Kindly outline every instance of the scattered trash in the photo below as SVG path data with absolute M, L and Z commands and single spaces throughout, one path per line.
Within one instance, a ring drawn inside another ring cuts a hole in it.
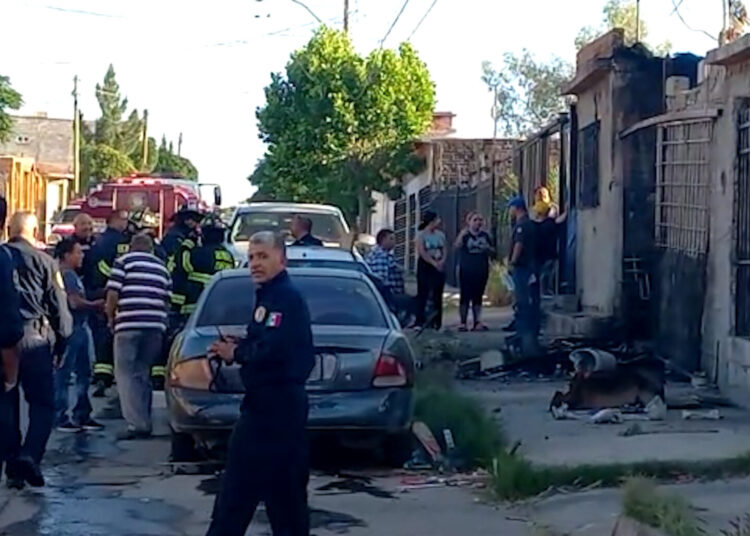
M 705 372 L 696 372 L 691 379 L 691 383 L 693 387 L 698 388 L 702 388 L 708 386 L 708 380 Z
M 617 365 L 617 361 L 614 355 L 608 352 L 594 348 L 583 348 L 571 352 L 569 358 L 573 364 L 576 372 L 586 374 L 599 371 L 611 371 L 616 369 Z
M 577 372 L 569 384 L 567 392 L 556 391 L 550 404 L 550 408 L 568 404 L 568 410 L 614 408 L 619 408 L 630 405 L 642 408 L 657 396 L 664 398 L 665 364 L 659 359 L 640 358 L 635 360 L 619 363 L 614 370 L 595 371 L 587 374 Z
M 596 424 L 619 424 L 623 422 L 623 416 L 619 409 L 611 408 L 602 409 L 590 417 L 590 422 Z
M 486 487 L 489 479 L 488 473 L 482 470 L 478 470 L 471 473 L 459 474 L 447 477 L 439 476 L 416 476 L 408 475 L 401 478 L 401 485 L 398 489 L 399 493 L 408 493 L 409 491 L 434 488 L 447 487 L 470 487 L 476 489 L 482 489 Z
M 441 448 L 428 426 L 424 422 L 418 421 L 413 423 L 412 427 L 412 431 L 417 438 L 419 442 L 433 462 L 439 462 L 443 457 Z
M 456 447 L 453 435 L 450 429 L 443 429 L 443 436 L 445 441 L 446 447 L 447 452 L 449 453 L 455 449 Z
M 562 403 L 561 405 L 556 407 L 554 406 L 551 407 L 550 410 L 554 419 L 557 420 L 567 420 L 570 416 L 568 411 L 568 407 L 567 403 Z
M 649 420 L 654 421 L 658 421 L 665 420 L 667 416 L 667 407 L 663 399 L 659 396 L 655 396 L 646 406 L 645 410 Z
M 711 410 L 705 411 L 683 410 L 682 415 L 683 420 L 720 420 L 722 417 L 718 409 L 713 409 Z
M 418 448 L 413 451 L 411 458 L 404 464 L 404 469 L 416 471 L 433 469 L 434 467 L 433 461 L 428 458 L 423 448 Z
M 634 423 L 629 426 L 623 431 L 619 433 L 620 436 L 625 437 L 631 437 L 645 434 L 645 433 L 639 423 Z

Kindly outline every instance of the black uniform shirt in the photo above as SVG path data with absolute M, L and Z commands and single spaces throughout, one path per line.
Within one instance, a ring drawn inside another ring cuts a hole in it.
M 308 233 L 302 237 L 293 242 L 292 246 L 323 246 L 323 242 L 319 239 Z
M 254 316 L 247 329 L 247 335 L 235 352 L 235 359 L 242 367 L 241 373 L 246 392 L 243 408 L 250 407 L 257 408 L 255 402 L 259 403 L 265 413 L 273 411 L 268 405 L 267 398 L 277 394 L 283 396 L 283 389 L 288 387 L 303 388 L 314 365 L 314 349 L 309 312 L 303 297 L 292 283 L 285 270 L 273 279 L 257 288 Z
M 521 268 L 534 269 L 536 264 L 535 229 L 535 224 L 526 214 L 515 223 L 512 234 L 511 258 L 513 249 L 517 243 L 521 243 L 522 248 L 520 256 L 517 260 L 516 265 Z
M 18 292 L 16 286 L 18 282 L 17 273 L 14 269 L 11 253 L 6 246 L 0 245 L 0 349 L 6 349 L 12 347 L 19 342 L 23 335 L 23 321 L 20 314 L 20 304 Z
M 13 238 L 9 243 L 9 249 L 12 253 L 17 274 L 20 302 L 20 313 L 24 321 L 29 321 L 46 319 L 53 329 L 58 339 L 64 339 L 71 335 L 72 329 L 72 318 L 67 305 L 67 299 L 59 269 L 53 258 L 41 251 L 25 240 L 20 238 Z

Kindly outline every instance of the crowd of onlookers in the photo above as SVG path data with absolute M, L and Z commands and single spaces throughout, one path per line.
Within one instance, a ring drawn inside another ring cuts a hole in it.
M 560 229 L 566 218 L 551 201 L 547 187 L 538 187 L 534 194 L 534 203 L 529 210 L 523 197 L 518 196 L 510 199 L 507 205 L 512 226 L 510 250 L 507 254 L 509 282 L 515 297 L 515 320 L 506 329 L 535 338 L 539 332 L 541 294 L 554 294 L 556 282 Z M 445 286 L 449 243 L 441 229 L 442 221 L 436 212 L 428 210 L 423 213 L 416 238 L 417 266 L 417 292 L 414 298 L 405 293 L 403 266 L 394 258 L 395 235 L 392 229 L 383 229 L 376 235 L 377 244 L 366 259 L 374 274 L 387 286 L 399 309 L 408 308 L 414 315 L 413 326 L 418 329 L 442 327 L 443 295 Z M 455 267 L 460 291 L 458 331 L 485 331 L 489 328 L 482 321 L 482 306 L 493 260 L 498 257 L 491 232 L 486 228 L 484 218 L 476 211 L 466 215 L 464 225 L 452 245 L 456 253 Z

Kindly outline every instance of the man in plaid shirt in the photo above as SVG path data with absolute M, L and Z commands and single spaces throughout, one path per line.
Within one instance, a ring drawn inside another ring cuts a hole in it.
M 379 231 L 376 238 L 377 244 L 366 258 L 366 261 L 372 271 L 390 291 L 395 296 L 401 296 L 405 294 L 404 281 L 402 269 L 397 262 L 393 254 L 393 250 L 395 246 L 395 241 L 394 232 L 389 229 L 384 229 Z

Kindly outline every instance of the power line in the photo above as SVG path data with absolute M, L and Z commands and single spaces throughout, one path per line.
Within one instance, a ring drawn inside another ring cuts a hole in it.
M 408 4 L 410 0 L 405 0 L 401 8 L 386 34 L 383 38 L 380 43 L 381 48 L 400 18 Z
M 702 33 L 712 40 L 716 41 L 717 37 L 704 30 L 691 27 L 686 21 L 683 17 L 679 10 L 679 8 L 682 2 L 678 4 L 675 0 L 671 0 L 674 8 L 673 13 L 676 14 L 679 19 L 685 27 L 691 31 Z
M 70 14 L 85 15 L 90 16 L 108 18 L 124 18 L 120 16 L 104 13 L 95 12 L 83 10 L 80 10 L 48 5 L 46 9 L 57 11 Z
M 421 26 L 424 21 L 428 16 L 436 4 L 438 0 L 433 0 L 432 4 L 430 6 L 426 12 L 420 20 L 414 29 L 410 34 L 407 39 L 407 41 L 411 39 Z
M 316 19 L 318 23 L 322 24 L 323 22 L 306 4 L 299 0 L 290 0 L 294 3 L 301 6 L 302 7 L 311 15 Z

